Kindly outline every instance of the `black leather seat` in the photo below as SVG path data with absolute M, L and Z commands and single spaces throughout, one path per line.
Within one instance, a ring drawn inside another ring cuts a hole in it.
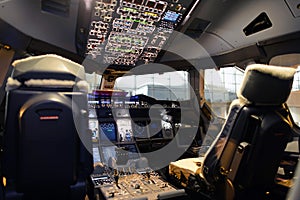
M 46 55 L 27 58 L 13 63 L 14 71 L 8 81 L 7 88 L 7 107 L 5 128 L 3 144 L 3 154 L 2 165 L 3 175 L 6 179 L 5 194 L 5 199 L 84 199 L 86 194 L 86 180 L 92 171 L 93 167 L 91 151 L 91 137 L 88 133 L 88 123 L 87 94 L 84 68 L 76 63 L 56 55 Z
M 191 188 L 209 196 L 213 199 L 265 199 L 271 188 L 275 183 L 274 179 L 284 151 L 288 142 L 292 139 L 294 125 L 288 108 L 285 103 L 291 91 L 295 69 L 281 67 L 260 65 L 256 64 L 247 67 L 239 92 L 237 93 L 238 99 L 232 102 L 226 121 L 221 131 L 203 158 L 192 158 L 171 163 L 169 167 L 169 173 L 180 180 L 186 180 L 185 186 Z M 198 166 L 192 163 L 198 163 Z

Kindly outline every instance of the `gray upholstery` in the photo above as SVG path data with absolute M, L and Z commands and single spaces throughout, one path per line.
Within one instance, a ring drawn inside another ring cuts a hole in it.
M 15 62 L 15 69 L 11 77 L 15 81 L 21 84 L 10 85 L 7 94 L 7 104 L 5 130 L 3 140 L 2 174 L 7 178 L 7 184 L 5 190 L 5 195 L 6 199 L 20 199 L 24 200 L 47 199 L 84 199 L 86 192 L 86 181 L 93 169 L 93 162 L 91 154 L 91 139 L 88 133 L 87 102 L 87 93 L 75 87 L 57 86 L 53 85 L 45 87 L 41 87 L 41 85 L 26 85 L 26 81 L 31 79 L 62 80 L 71 81 L 75 83 L 83 81 L 80 72 L 77 77 L 75 71 L 84 71 L 83 67 L 64 58 L 57 56 L 50 55 L 29 58 Z M 58 67 L 64 69 L 48 72 L 53 64 L 59 64 L 54 69 Z M 36 67 L 31 66 L 36 63 Z
M 279 105 L 285 102 L 289 96 L 292 87 L 293 79 L 294 75 L 296 71 L 294 68 L 274 66 L 258 64 L 254 64 L 247 67 L 244 76 L 244 78 L 241 84 L 240 88 L 237 93 L 238 98 L 244 100 L 249 103 L 272 105 Z
M 238 93 L 238 99 L 232 102 L 227 118 L 220 132 L 204 157 L 197 160 L 196 158 L 177 161 L 170 164 L 169 169 L 169 173 L 177 178 L 182 185 L 205 195 L 209 194 L 212 198 L 221 199 L 241 199 L 263 199 L 265 194 L 274 183 L 274 179 L 282 156 L 285 148 L 288 142 L 292 137 L 292 117 L 285 103 L 291 91 L 295 69 L 272 66 L 256 65 L 247 66 L 242 84 Z

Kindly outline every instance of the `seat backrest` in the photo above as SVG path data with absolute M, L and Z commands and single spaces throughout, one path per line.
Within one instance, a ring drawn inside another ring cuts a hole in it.
M 82 71 L 83 67 L 77 64 L 58 56 L 53 55 L 39 56 L 29 58 L 13 63 L 15 68 L 7 86 L 7 100 L 5 122 L 5 129 L 3 143 L 3 157 L 2 162 L 3 174 L 7 181 L 5 197 L 14 199 L 21 195 L 23 199 L 44 199 L 50 195 L 52 199 L 65 196 L 67 200 L 74 196 L 80 199 L 84 199 L 85 193 L 85 182 L 91 173 L 93 168 L 93 164 L 91 152 L 91 137 L 88 133 L 88 122 L 87 91 L 82 86 L 79 90 L 78 82 L 84 83 L 84 80 L 80 72 L 76 75 L 76 71 Z M 51 68 L 53 64 L 63 69 L 55 71 Z M 76 195 L 72 195 L 72 190 L 76 191 Z
M 274 183 L 274 179 L 280 162 L 281 157 L 288 142 L 292 136 L 292 122 L 290 113 L 285 103 L 291 91 L 293 79 L 295 72 L 295 68 L 288 68 L 255 64 L 247 67 L 241 87 L 237 94 L 238 99 L 233 101 L 229 109 L 229 113 L 221 131 L 207 153 L 203 164 L 202 173 L 206 181 L 212 185 L 221 185 L 230 182 L 234 188 L 236 195 L 252 189 L 264 190 Z

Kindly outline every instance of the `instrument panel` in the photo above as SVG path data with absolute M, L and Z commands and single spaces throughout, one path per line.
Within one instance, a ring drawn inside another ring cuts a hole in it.
M 103 64 L 112 65 L 116 65 L 135 66 L 137 62 L 142 63 L 146 63 L 153 62 L 163 48 L 172 33 L 180 23 L 191 6 L 194 0 L 168 0 L 166 1 L 160 0 L 98 0 L 93 2 L 93 7 L 91 13 L 91 21 L 89 25 L 87 42 L 85 54 L 94 60 Z

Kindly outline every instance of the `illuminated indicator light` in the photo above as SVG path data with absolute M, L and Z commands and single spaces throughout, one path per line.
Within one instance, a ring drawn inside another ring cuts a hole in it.
M 145 12 L 145 15 L 154 16 L 152 17 L 157 17 L 158 15 L 154 13 L 149 12 Z
M 112 39 L 110 40 L 116 40 L 120 41 L 127 40 L 131 42 L 140 43 L 141 43 L 144 41 L 136 38 L 125 37 L 119 36 L 114 36 L 110 38 Z
M 3 186 L 6 186 L 7 181 L 6 183 L 6 177 L 3 177 L 2 183 L 3 181 Z
M 134 12 L 134 13 L 138 11 L 136 9 L 124 7 L 124 9 L 123 7 L 124 11 Z
M 59 118 L 59 116 L 42 116 L 41 115 L 40 120 L 58 120 Z
M 7 45 L 2 46 L 5 48 L 3 49 L 10 50 L 11 48 L 11 47 Z
M 178 4 L 175 9 L 176 11 L 180 11 L 182 8 L 183 7 L 179 4 Z

